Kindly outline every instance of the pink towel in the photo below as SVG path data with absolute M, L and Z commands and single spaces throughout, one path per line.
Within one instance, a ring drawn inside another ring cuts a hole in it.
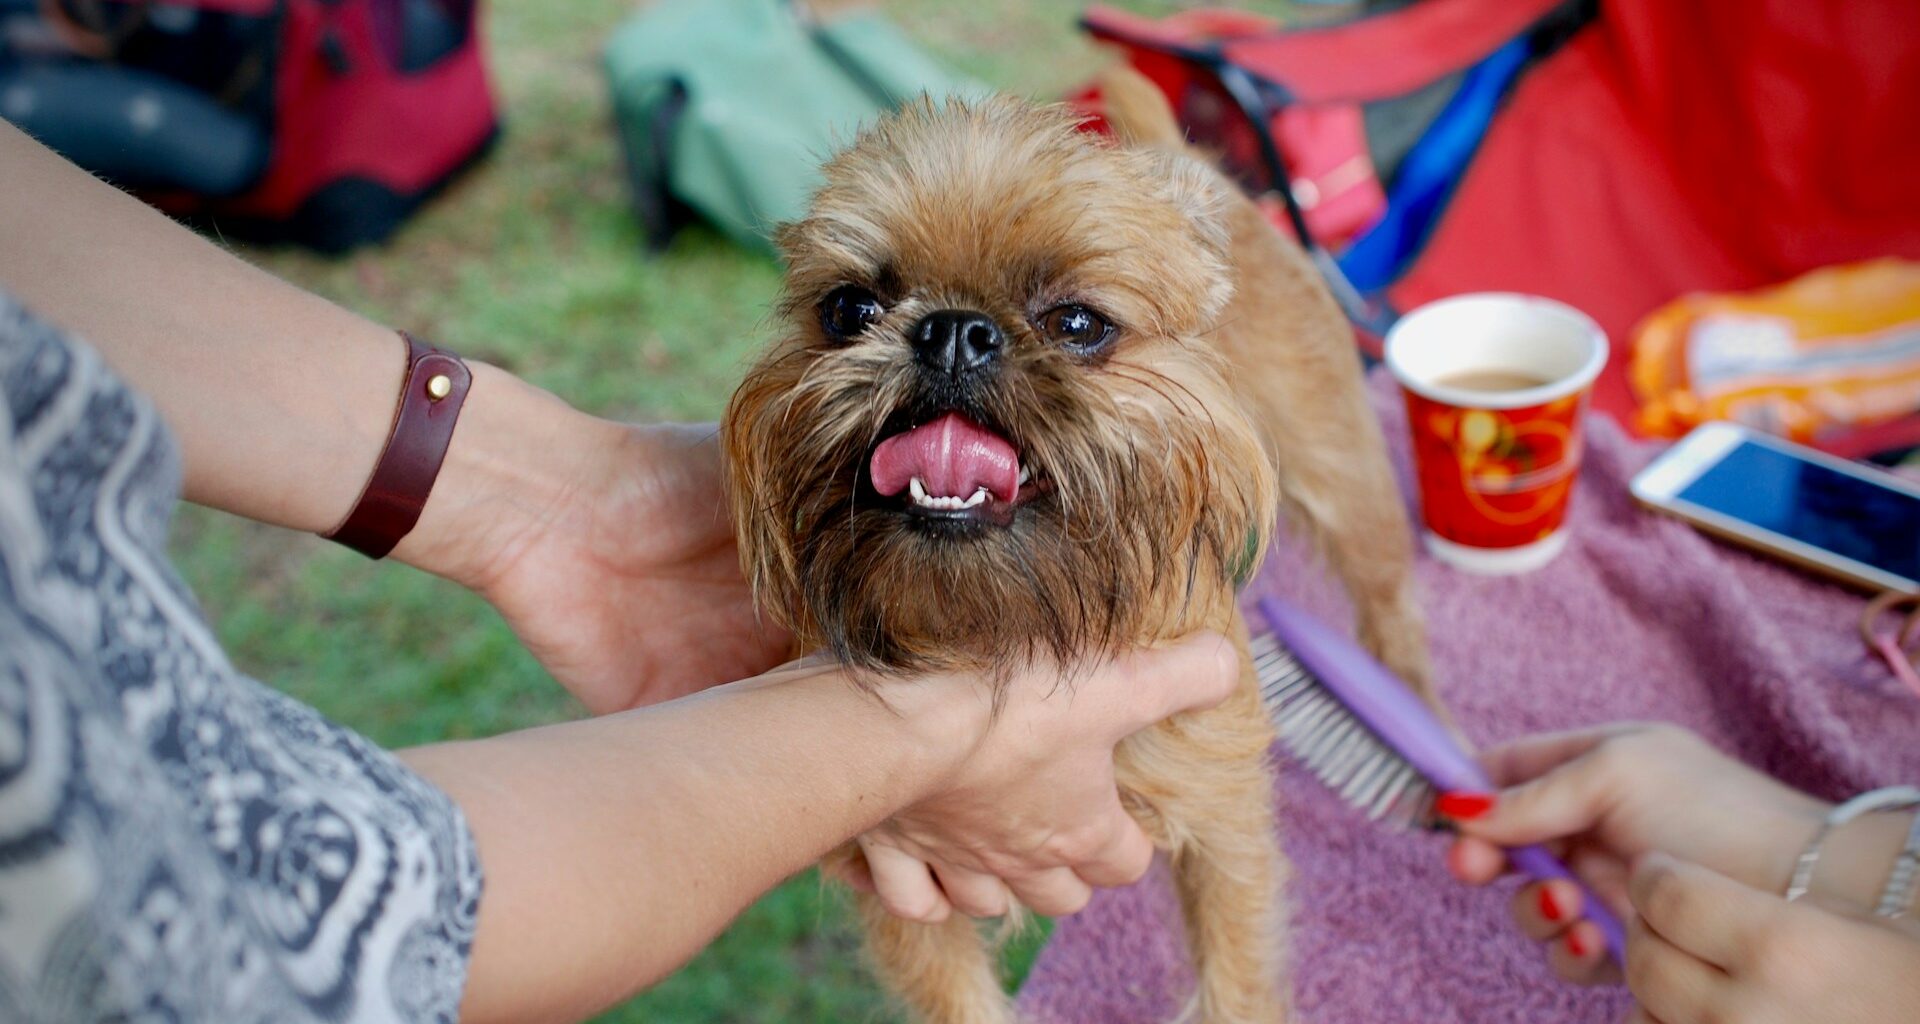
M 1570 515 L 1572 544 L 1553 564 L 1528 576 L 1487 578 L 1464 575 L 1423 558 L 1417 570 L 1441 689 L 1465 733 L 1482 746 L 1530 733 L 1622 720 L 1666 720 L 1692 728 L 1726 751 L 1806 791 L 1833 798 L 1892 783 L 1920 783 L 1920 702 L 1868 655 L 1854 628 L 1862 597 L 1719 543 L 1634 505 L 1627 483 L 1653 452 L 1628 440 L 1612 422 L 1596 417 L 1589 422 L 1588 452 Z M 1300 769 L 1283 765 L 1277 803 L 1280 835 L 1293 867 L 1291 949 L 1298 1021 L 1340 1023 L 1544 1021 L 1613 1022 L 1628 1006 L 1623 990 L 1568 987 L 1548 974 L 1538 950 L 1510 927 L 1506 909 L 1512 882 L 1477 891 L 1452 882 L 1443 870 L 1439 837 L 1382 831 L 1343 807 Z M 1145 1024 L 1171 1020 L 1192 989 L 1176 907 L 1162 871 L 1136 886 L 1099 895 L 1083 913 L 1061 922 L 1020 995 L 1026 1020 L 1051 1024 Z M 1337 623 L 1348 619 L 1336 586 L 1296 550 L 1283 547 L 1272 555 L 1251 589 L 1288 595 Z M 1371 382 L 1404 487 L 1409 488 L 1403 407 L 1387 380 Z

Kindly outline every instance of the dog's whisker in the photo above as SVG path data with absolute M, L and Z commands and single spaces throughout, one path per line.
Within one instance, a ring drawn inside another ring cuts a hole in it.
M 1208 337 L 1232 327 L 1236 326 L 1242 321 L 1239 317 L 1216 322 L 1211 326 L 1196 332 L 1194 338 Z

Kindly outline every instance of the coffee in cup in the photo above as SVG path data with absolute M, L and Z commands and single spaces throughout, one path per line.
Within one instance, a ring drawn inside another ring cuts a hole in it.
M 1546 298 L 1509 293 L 1479 293 L 1440 300 L 1408 313 L 1387 333 L 1386 363 L 1405 393 L 1427 548 L 1440 561 L 1474 572 L 1501 574 L 1529 571 L 1549 562 L 1568 542 L 1563 523 L 1581 458 L 1581 419 L 1590 389 L 1607 358 L 1606 337 L 1589 317 L 1566 305 Z

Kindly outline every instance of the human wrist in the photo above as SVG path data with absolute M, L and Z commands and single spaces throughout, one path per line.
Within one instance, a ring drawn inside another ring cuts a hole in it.
M 393 558 L 480 591 L 497 567 L 510 560 L 514 549 L 587 482 L 592 454 L 620 443 L 621 427 L 578 411 L 551 394 L 490 364 L 471 362 L 473 381 L 445 458 L 416 526 L 392 551 Z
M 1715 869 L 1752 887 L 1771 892 L 1784 892 L 1789 885 L 1797 864 L 1808 843 L 1822 830 L 1824 820 L 1834 805 L 1781 786 L 1786 796 L 1753 823 L 1753 840 L 1744 847 L 1745 857 Z
M 876 693 L 868 694 L 860 681 L 844 676 L 841 683 L 859 698 L 870 703 L 891 721 L 898 735 L 912 753 L 910 768 L 912 784 L 905 793 L 906 807 L 919 804 L 949 791 L 974 759 L 994 721 L 989 692 L 968 676 L 952 674 L 931 674 L 927 676 L 881 680 Z
M 922 803 L 948 791 L 974 760 L 993 722 L 988 694 L 970 679 L 949 676 L 912 681 L 908 686 L 925 688 L 918 694 L 920 706 L 904 713 L 914 745 L 923 752 L 921 783 L 913 794 L 909 805 Z
M 807 660 L 750 679 L 718 687 L 688 699 L 697 701 L 752 689 L 771 689 L 786 706 L 777 714 L 796 727 L 816 729 L 823 737 L 852 728 L 866 742 L 836 752 L 863 762 L 878 788 L 872 794 L 881 819 L 949 791 L 978 748 L 991 720 L 986 703 L 969 679 L 944 674 L 876 681 L 855 678 L 853 671 L 823 660 Z
M 1868 813 L 1833 829 L 1822 844 L 1819 861 L 1808 892 L 1815 898 L 1844 904 L 1865 913 L 1875 908 L 1895 861 L 1904 847 L 1915 818 L 1915 810 Z

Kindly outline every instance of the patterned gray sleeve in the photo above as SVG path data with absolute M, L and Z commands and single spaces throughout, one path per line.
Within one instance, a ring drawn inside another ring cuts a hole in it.
M 120 383 L 90 350 L 69 341 L 0 294 L 0 1021 L 421 1022 L 456 1018 L 481 887 L 480 868 L 466 823 L 448 797 L 368 741 L 234 670 L 163 552 L 179 482 L 178 455 L 151 405 Z

